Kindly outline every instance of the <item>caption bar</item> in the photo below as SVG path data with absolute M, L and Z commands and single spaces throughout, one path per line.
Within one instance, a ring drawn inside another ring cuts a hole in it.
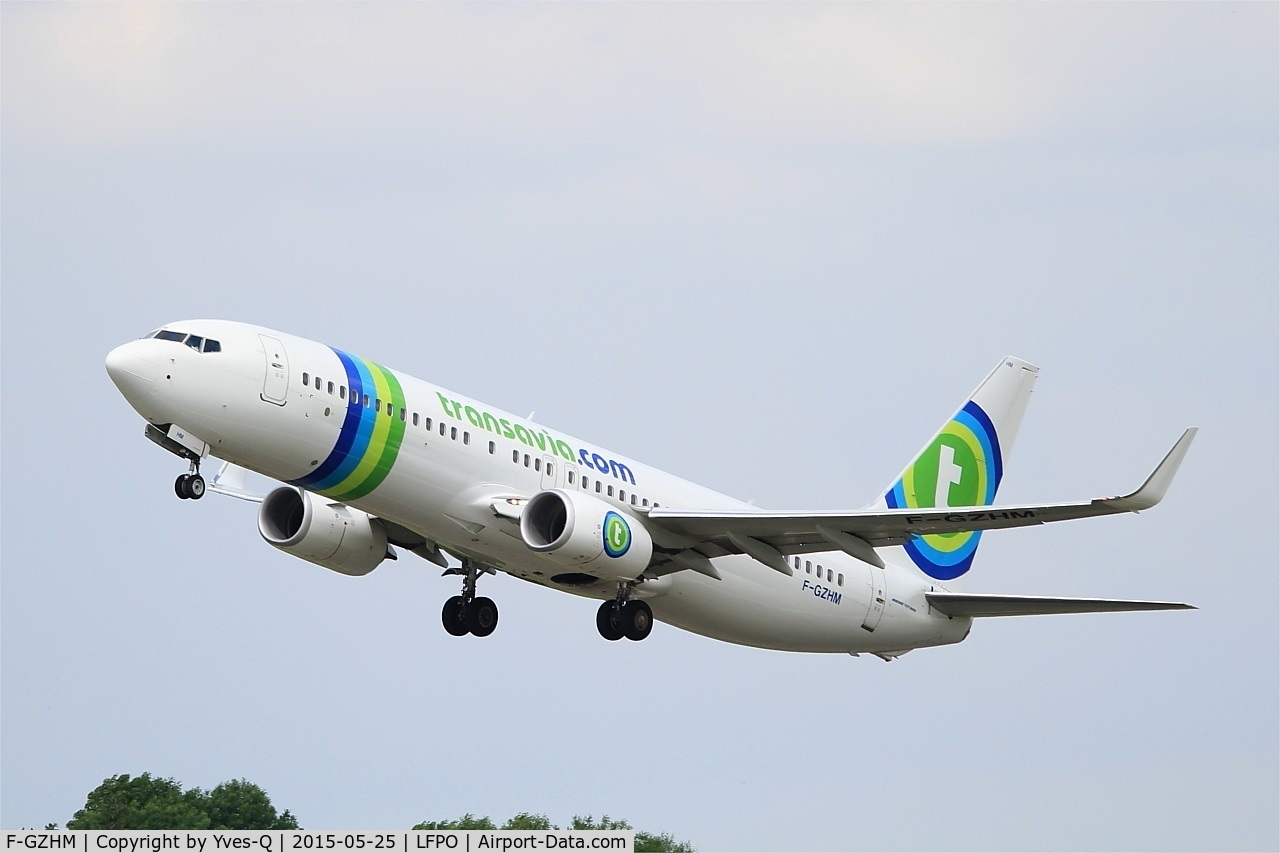
M 329 832 L 293 830 L 108 830 L 48 830 L 4 833 L 5 852 L 21 853 L 31 850 L 71 851 L 78 853 L 213 853 L 243 851 L 247 853 L 307 853 L 311 851 L 366 851 L 370 853 L 422 853 L 426 851 L 451 853 L 576 850 L 634 853 L 634 830 L 436 830 L 397 832 Z

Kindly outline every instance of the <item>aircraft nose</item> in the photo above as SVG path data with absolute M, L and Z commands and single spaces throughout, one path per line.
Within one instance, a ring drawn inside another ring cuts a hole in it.
M 159 364 L 147 356 L 145 341 L 135 341 L 115 348 L 107 356 L 105 364 L 109 376 L 125 398 L 136 407 L 152 390 Z

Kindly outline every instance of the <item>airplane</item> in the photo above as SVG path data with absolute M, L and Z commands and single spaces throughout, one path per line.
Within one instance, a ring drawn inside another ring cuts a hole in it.
M 887 661 L 915 649 L 960 643 L 979 617 L 1196 608 L 1184 603 L 970 593 L 952 588 L 970 569 L 983 532 L 1148 509 L 1161 502 L 1197 431 L 1188 428 L 1139 489 L 1121 496 L 1057 504 L 999 505 L 994 501 L 1039 368 L 1014 357 L 1003 357 L 887 488 L 865 509 L 832 511 L 763 510 L 553 429 L 325 344 L 245 323 L 217 320 L 174 322 L 109 352 L 105 370 L 128 403 L 146 420 L 145 437 L 189 463 L 173 486 L 179 499 L 200 499 L 208 490 L 260 503 L 257 522 L 261 538 L 281 551 L 345 575 L 362 576 L 406 550 L 461 578 L 461 590 L 442 607 L 442 625 L 450 635 L 488 636 L 499 622 L 496 603 L 477 593 L 480 578 L 496 572 L 599 601 L 595 627 L 605 640 L 644 640 L 656 621 L 721 641 L 766 649 L 814 653 L 872 654 Z M 281 483 L 263 496 L 245 488 L 249 470 Z M 199 467 L 210 456 L 224 463 L 208 484 Z

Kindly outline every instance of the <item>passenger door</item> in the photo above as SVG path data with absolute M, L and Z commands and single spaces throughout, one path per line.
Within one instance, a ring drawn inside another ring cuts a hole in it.
M 287 356 L 282 343 L 278 338 L 266 335 L 259 335 L 262 342 L 265 362 L 264 384 L 261 396 L 265 401 L 282 406 L 286 404 L 289 378 L 289 368 Z

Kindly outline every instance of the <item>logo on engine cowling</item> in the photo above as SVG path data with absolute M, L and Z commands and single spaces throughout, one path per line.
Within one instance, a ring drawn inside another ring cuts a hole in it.
M 603 538 L 605 551 L 609 557 L 616 558 L 623 556 L 628 550 L 631 544 L 632 538 L 630 527 L 624 518 L 616 512 L 609 511 L 605 516 L 603 528 Z

